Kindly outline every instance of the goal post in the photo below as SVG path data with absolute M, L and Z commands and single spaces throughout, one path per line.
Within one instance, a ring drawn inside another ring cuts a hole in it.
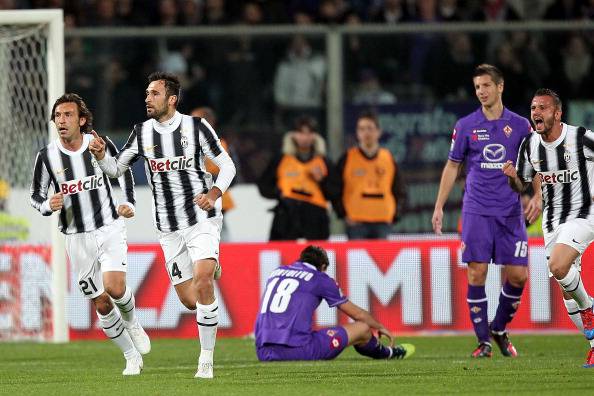
M 29 187 L 34 158 L 29 151 L 40 147 L 57 137 L 55 129 L 49 119 L 52 105 L 65 91 L 64 38 L 63 10 L 59 9 L 40 9 L 38 10 L 14 10 L 0 11 L 0 72 L 4 77 L 0 83 L 0 136 L 2 140 L 0 147 L 0 156 L 2 160 L 0 177 L 19 188 Z M 51 335 L 46 337 L 46 341 L 67 342 L 69 338 L 66 316 L 67 269 L 64 239 L 58 230 L 58 216 L 51 217 L 51 228 L 48 233 L 51 244 Z

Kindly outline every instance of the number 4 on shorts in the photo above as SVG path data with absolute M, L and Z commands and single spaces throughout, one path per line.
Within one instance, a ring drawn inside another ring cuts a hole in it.
M 175 261 L 172 266 L 171 273 L 171 278 L 173 279 L 174 276 L 177 276 L 179 280 L 180 279 L 182 278 L 182 274 L 178 267 L 177 263 Z

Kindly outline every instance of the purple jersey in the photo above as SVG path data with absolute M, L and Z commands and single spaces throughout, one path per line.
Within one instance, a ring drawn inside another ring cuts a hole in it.
M 312 320 L 314 312 L 324 298 L 330 307 L 334 307 L 349 301 L 342 294 L 336 282 L 324 272 L 319 271 L 312 265 L 302 262 L 296 262 L 288 266 L 282 266 L 272 272 L 268 279 L 256 323 L 255 332 L 257 348 L 267 344 L 277 344 L 298 347 L 309 343 L 312 339 Z
M 528 120 L 504 108 L 501 118 L 492 121 L 487 120 L 481 108 L 457 121 L 453 134 L 449 159 L 456 162 L 465 162 L 466 172 L 466 182 L 463 203 L 463 212 L 491 216 L 512 216 L 521 214 L 521 204 L 519 194 L 513 191 L 501 169 L 506 161 L 511 160 L 515 165 L 521 141 L 531 133 L 531 128 Z

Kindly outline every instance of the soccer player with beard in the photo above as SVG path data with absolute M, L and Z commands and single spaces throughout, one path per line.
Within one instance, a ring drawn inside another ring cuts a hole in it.
M 105 142 L 97 136 L 91 143 L 90 148 L 103 171 L 112 177 L 124 173 L 134 161 L 142 157 L 145 161 L 145 169 L 153 194 L 154 219 L 160 243 L 164 253 L 168 274 L 181 302 L 189 309 L 198 311 L 196 315 L 201 349 L 195 378 L 213 378 L 213 358 L 218 320 L 218 302 L 215 295 L 213 280 L 220 278 L 219 246 L 222 223 L 221 196 L 228 188 L 235 174 L 235 165 L 222 146 L 215 132 L 205 119 L 182 114 L 176 111 L 180 96 L 180 84 L 177 77 L 168 73 L 157 72 L 150 75 L 145 100 L 148 120 L 135 126 L 126 144 L 115 158 L 105 157 Z M 215 183 L 205 168 L 205 156 L 212 160 L 220 170 Z
M 83 295 L 94 303 L 102 330 L 122 351 L 126 360 L 126 366 L 122 375 L 139 375 L 143 367 L 142 354 L 148 353 L 151 347 L 149 338 L 138 322 L 135 312 L 135 298 L 126 284 L 127 253 L 126 230 L 122 219 L 134 216 L 134 188 L 132 176 L 129 171 L 122 174 L 119 180 L 120 186 L 125 193 L 123 203 L 118 204 L 114 198 L 110 181 L 97 165 L 89 150 L 93 117 L 82 98 L 76 94 L 68 93 L 58 98 L 53 107 L 51 117 L 58 130 L 59 138 L 40 150 L 36 158 L 31 189 L 31 205 L 45 216 L 59 212 L 59 229 L 65 236 L 66 249 L 72 266 L 78 273 L 78 285 Z M 106 137 L 110 157 L 118 152 L 112 142 Z M 48 198 L 48 190 L 51 183 L 55 193 Z
M 531 116 L 536 133 L 526 138 L 522 144 L 515 168 L 510 160 L 504 165 L 503 171 L 514 191 L 523 191 L 536 176 L 541 180 L 544 209 L 542 223 L 549 270 L 562 289 L 565 304 L 571 319 L 578 328 L 583 331 L 591 346 L 584 368 L 594 368 L 594 328 L 592 306 L 592 300 L 586 291 L 580 275 L 581 265 L 581 255 L 594 239 L 594 206 L 592 202 L 594 174 L 594 133 L 586 128 L 561 123 L 562 103 L 557 93 L 549 89 L 540 89 L 535 92 L 531 105 Z
M 468 288 L 467 297 L 471 320 L 479 345 L 470 355 L 475 358 L 492 357 L 491 337 L 496 342 L 504 356 L 514 357 L 518 354 L 507 334 L 506 327 L 517 311 L 528 274 L 527 267 L 527 234 L 519 195 L 510 188 L 501 170 L 506 161 L 515 160 L 522 140 L 529 135 L 531 130 L 529 121 L 504 107 L 502 101 L 504 82 L 501 72 L 493 65 L 481 64 L 474 70 L 473 81 L 476 95 L 481 104 L 479 109 L 458 121 L 454 129 L 449 156 L 443 171 L 432 220 L 433 229 L 437 234 L 441 234 L 444 205 L 458 175 L 463 161 L 467 171 L 462 213 L 462 261 L 467 263 Z M 500 294 L 498 307 L 492 323 L 488 325 L 488 311 L 485 285 L 489 263 L 503 265 L 506 279 Z M 531 223 L 540 215 L 541 195 L 536 193 L 526 209 L 527 217 Z

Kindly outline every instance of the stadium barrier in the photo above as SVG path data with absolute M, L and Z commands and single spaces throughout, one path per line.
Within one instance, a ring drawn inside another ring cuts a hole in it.
M 399 334 L 466 332 L 471 330 L 466 301 L 466 266 L 460 262 L 460 241 L 453 239 L 424 238 L 392 241 L 330 242 L 319 243 L 328 251 L 331 264 L 329 270 L 351 301 L 369 310 L 390 329 Z M 48 264 L 51 252 L 49 246 L 0 246 L 0 339 L 51 339 L 51 272 Z M 297 243 L 235 243 L 221 245 L 222 278 L 215 286 L 220 305 L 219 335 L 223 337 L 249 336 L 252 332 L 261 294 L 268 274 L 279 265 L 291 263 L 305 245 Z M 180 304 L 166 272 L 159 244 L 130 244 L 128 259 L 128 283 L 136 295 L 137 311 L 142 324 L 152 337 L 192 338 L 196 336 L 195 315 Z M 542 239 L 532 239 L 529 244 L 530 274 L 520 308 L 510 328 L 523 331 L 566 331 L 575 329 L 568 318 L 556 282 L 548 277 Z M 105 336 L 98 328 L 96 316 L 77 288 L 76 275 L 70 272 L 66 301 L 67 317 L 71 339 L 100 339 Z M 491 266 L 488 278 L 489 317 L 493 318 L 501 284 L 501 271 L 499 266 Z M 348 319 L 322 302 L 315 319 L 318 326 L 331 326 Z M 583 275 L 586 286 L 594 285 L 594 271 L 590 265 L 593 253 L 591 248 L 585 253 Z

